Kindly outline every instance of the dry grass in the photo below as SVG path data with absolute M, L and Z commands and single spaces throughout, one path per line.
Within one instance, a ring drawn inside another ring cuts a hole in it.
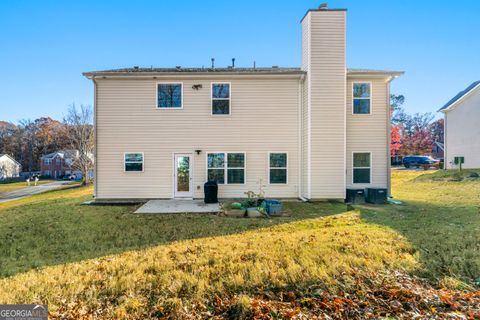
M 88 198 L 89 189 L 83 188 L 53 192 L 25 199 L 0 208 L 0 248 L 5 259 L 0 264 L 2 273 L 13 275 L 0 280 L 0 303 L 48 303 L 53 318 L 130 318 L 187 317 L 200 310 L 203 318 L 222 308 L 222 298 L 233 302 L 224 315 L 240 318 L 252 317 L 252 308 L 258 305 L 258 295 L 264 300 L 279 299 L 278 292 L 295 292 L 300 296 L 312 297 L 317 289 L 341 295 L 344 303 L 349 303 L 348 294 L 355 294 L 357 300 L 370 294 L 375 302 L 375 292 L 381 292 L 388 308 L 397 308 L 388 302 L 400 292 L 409 292 L 406 297 L 415 293 L 395 286 L 395 277 L 388 280 L 393 289 L 377 290 L 384 282 L 381 277 L 372 280 L 374 276 L 398 272 L 425 276 L 436 286 L 472 288 L 480 274 L 480 262 L 478 253 L 480 224 L 478 217 L 479 207 L 480 182 L 469 179 L 452 181 L 445 172 L 395 171 L 393 175 L 393 195 L 404 203 L 398 206 L 359 206 L 353 211 L 345 212 L 345 205 L 332 203 L 307 204 L 299 203 L 286 204 L 292 217 L 273 219 L 240 219 L 201 215 L 176 215 L 141 217 L 131 214 L 133 207 L 85 207 L 78 204 Z M 434 309 L 416 292 L 416 298 L 427 312 L 436 313 Z M 437 304 L 455 311 L 455 302 L 442 302 Z M 52 237 L 46 237 L 43 226 L 46 222 Z M 33 262 L 33 264 L 18 264 L 18 258 Z M 297 308 L 305 308 L 302 300 L 295 300 Z M 41 226 L 38 230 L 31 227 L 32 221 Z M 436 292 L 430 292 L 431 299 L 436 300 Z M 435 175 L 446 176 L 438 182 Z M 359 281 L 370 283 L 366 288 Z M 20 229 L 16 225 L 25 222 Z
M 21 182 L 5 183 L 0 183 L 0 195 L 3 193 L 12 191 L 24 188 L 28 188 L 29 187 L 25 181 Z M 53 180 L 41 180 L 36 184 L 39 185 L 45 184 L 53 182 Z M 32 182 L 30 187 L 34 186 L 34 182 L 33 184 Z
M 230 236 L 208 238 L 177 242 L 167 245 L 61 266 L 51 267 L 18 275 L 0 282 L 0 301 L 10 303 L 41 301 L 49 304 L 53 314 L 57 312 L 71 314 L 81 307 L 88 315 L 102 309 L 104 318 L 118 318 L 127 314 L 140 318 L 158 309 L 160 315 L 176 301 L 184 308 L 190 308 L 195 304 L 206 304 L 213 296 L 234 293 L 250 293 L 266 290 L 304 287 L 313 283 L 322 283 L 326 289 L 337 290 L 336 277 L 355 274 L 359 272 L 372 272 L 390 269 L 412 271 L 417 265 L 410 246 L 402 237 L 386 228 L 362 222 L 357 212 L 350 212 L 337 216 L 305 220 Z
M 383 210 L 362 208 L 362 217 L 365 221 L 386 226 L 403 235 L 413 246 L 417 250 L 422 267 L 419 271 L 419 275 L 428 279 L 434 284 L 452 284 L 457 283 L 459 287 L 480 285 L 480 256 L 479 252 L 480 240 L 480 179 L 468 178 L 465 171 L 465 178 L 460 181 L 456 181 L 459 174 L 456 170 L 448 171 L 415 171 L 393 170 L 392 175 L 392 192 L 395 198 L 404 202 L 399 206 L 388 206 Z

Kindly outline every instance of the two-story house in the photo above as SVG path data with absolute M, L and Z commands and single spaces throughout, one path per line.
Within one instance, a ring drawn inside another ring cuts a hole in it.
M 78 150 L 63 150 L 44 155 L 40 159 L 40 174 L 43 176 L 50 177 L 55 179 L 62 178 L 66 175 L 75 175 L 75 178 L 81 178 L 81 173 L 78 172 L 78 170 L 74 170 L 73 166 L 75 162 L 78 158 L 79 154 Z M 80 177 L 77 176 L 80 174 Z
M 244 192 L 251 190 L 257 192 L 262 183 L 267 197 L 314 199 L 345 199 L 346 188 L 390 187 L 389 146 L 389 84 L 403 72 L 359 69 L 346 69 L 346 9 L 321 8 L 308 10 L 302 20 L 302 65 L 298 68 L 237 68 L 233 66 L 226 68 L 131 68 L 83 73 L 94 85 L 96 144 L 96 161 L 95 198 L 103 199 L 203 198 L 203 183 L 212 179 L 219 183 L 219 198 L 245 197 Z
M 445 168 L 450 169 L 459 168 L 460 164 L 464 168 L 480 168 L 480 142 L 479 138 L 480 134 L 480 80 L 474 82 L 455 96 L 442 107 L 438 110 L 444 114 L 445 127 L 444 132 L 444 142 L 445 140 L 444 150 Z

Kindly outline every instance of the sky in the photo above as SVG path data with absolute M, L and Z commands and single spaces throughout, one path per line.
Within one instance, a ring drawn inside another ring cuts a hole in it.
M 323 0 L 269 1 L 250 0 L 234 1 L 206 0 L 201 1 L 123 0 L 110 1 L 88 0 L 68 1 L 0 0 L 0 119 L 13 122 L 47 116 L 61 120 L 70 104 L 93 105 L 93 84 L 82 76 L 82 72 L 134 66 L 155 67 L 194 67 L 209 66 L 213 56 L 218 67 L 231 65 L 231 58 L 236 58 L 236 67 L 251 67 L 256 60 L 256 66 L 270 66 L 297 67 L 301 65 L 301 30 L 300 21 L 308 8 L 316 8 Z M 392 93 L 405 95 L 406 100 L 404 107 L 408 113 L 434 112 L 460 91 L 476 80 L 480 80 L 480 42 L 477 37 L 480 26 L 480 1 L 356 0 L 333 0 L 329 2 L 329 8 L 347 8 L 347 67 L 406 71 L 404 76 L 392 82 Z

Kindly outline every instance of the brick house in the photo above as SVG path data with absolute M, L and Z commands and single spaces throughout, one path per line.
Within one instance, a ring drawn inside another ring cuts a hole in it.
M 50 177 L 55 179 L 62 178 L 66 175 L 75 175 L 75 178 L 81 178 L 81 173 L 77 170 L 73 170 L 73 165 L 79 156 L 79 152 L 76 150 L 65 150 L 55 152 L 42 156 L 40 160 L 40 171 L 42 176 Z

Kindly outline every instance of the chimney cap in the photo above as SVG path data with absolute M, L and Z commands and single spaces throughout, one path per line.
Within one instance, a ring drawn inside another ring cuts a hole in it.
M 319 7 L 319 9 L 323 10 L 328 9 L 328 3 L 321 3 Z

